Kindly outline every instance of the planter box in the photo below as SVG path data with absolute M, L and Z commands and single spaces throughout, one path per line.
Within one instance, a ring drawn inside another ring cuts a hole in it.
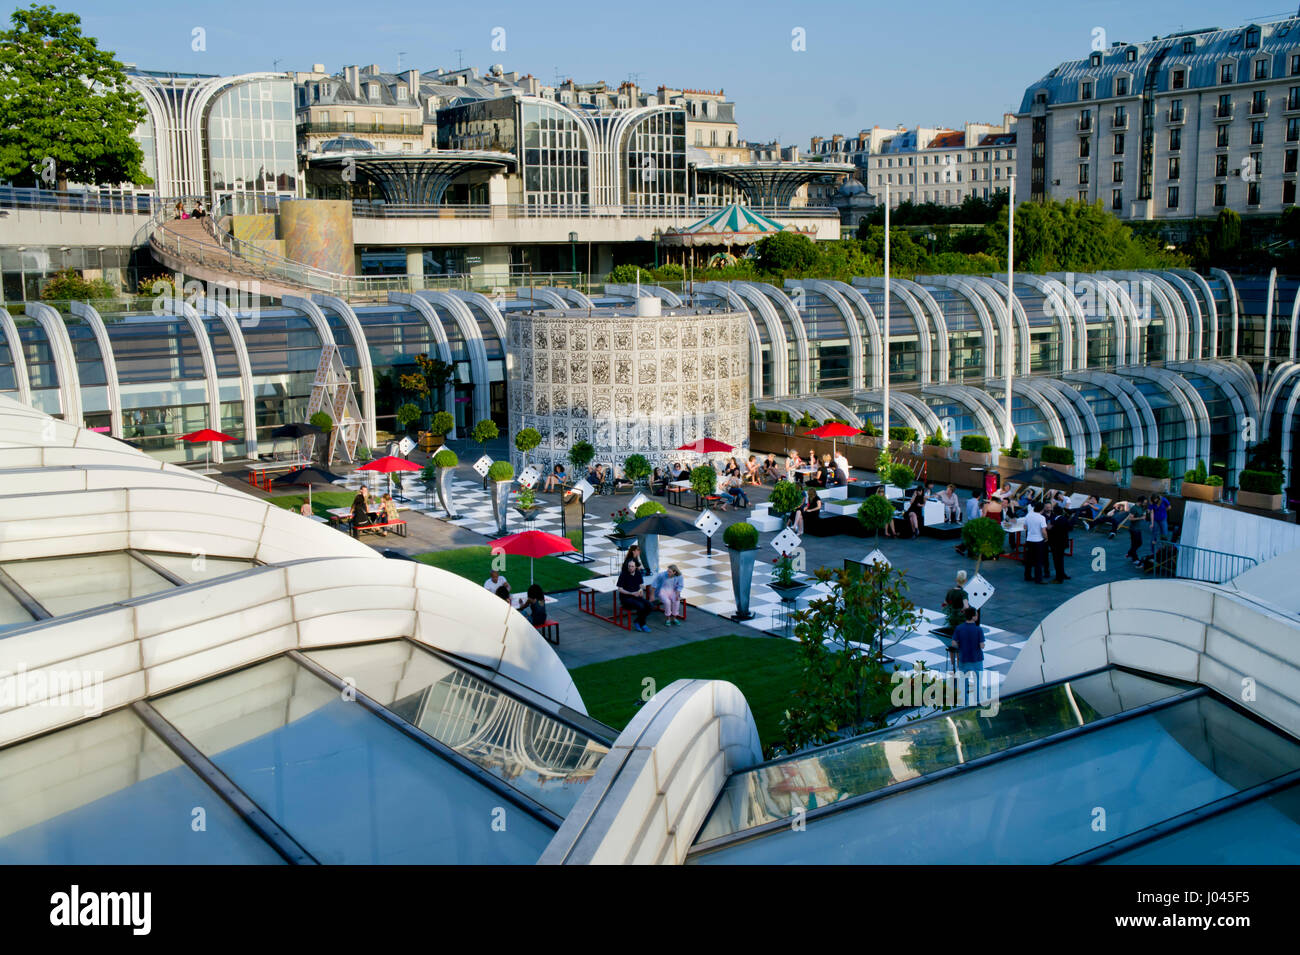
M 958 449 L 958 459 L 965 464 L 971 465 L 989 467 L 992 462 L 992 453 L 968 451 L 963 449 Z
M 1108 471 L 1100 469 L 1089 468 L 1085 468 L 1085 480 L 1098 483 L 1113 485 L 1118 485 L 1120 471 Z
M 1198 484 L 1184 480 L 1181 486 L 1181 494 L 1185 499 L 1209 502 L 1217 502 L 1221 500 L 1223 487 Z
M 1170 490 L 1171 478 L 1153 478 L 1137 475 L 1133 475 L 1130 482 L 1130 486 L 1132 489 L 1150 492 L 1166 493 Z
M 952 459 L 952 448 L 948 446 L 943 446 L 923 445 L 923 456 L 928 459 L 933 460 L 943 460 L 947 461 Z
M 1279 511 L 1283 509 L 1286 497 L 1282 494 L 1273 495 L 1239 490 L 1236 495 L 1236 503 L 1241 506 L 1258 509 Z
M 1018 458 L 1005 455 L 999 455 L 998 467 L 999 473 L 1005 476 L 1018 473 L 1027 470 L 1031 467 L 1031 459 L 1025 458 Z
M 864 435 L 853 436 L 855 443 L 861 446 L 871 448 L 881 448 L 882 437 L 876 436 Z

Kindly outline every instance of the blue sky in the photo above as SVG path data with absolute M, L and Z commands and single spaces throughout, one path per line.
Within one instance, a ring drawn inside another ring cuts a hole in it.
M 736 103 L 741 135 L 755 142 L 772 139 L 806 147 L 810 136 L 852 132 L 875 125 L 958 125 L 965 121 L 991 121 L 1016 108 L 1026 87 L 1059 62 L 1088 54 L 1096 27 L 1106 31 L 1106 40 L 1133 42 L 1179 30 L 1278 19 L 1295 12 L 1295 6 L 1252 8 L 1193 0 L 1078 0 L 1068 3 L 920 0 L 916 2 L 823 2 L 637 3 L 418 3 L 411 0 L 276 0 L 53 2 L 82 16 L 83 29 L 124 60 L 146 69 L 225 73 L 275 69 L 306 69 L 320 61 L 332 72 L 344 65 L 378 63 L 385 69 L 412 68 L 456 67 L 458 58 L 483 70 L 495 62 L 553 83 L 557 71 L 580 82 L 603 79 L 615 86 L 634 72 L 643 87 L 669 86 L 724 90 Z M 192 30 L 206 30 L 206 51 L 191 50 Z M 504 28 L 505 52 L 491 49 L 495 27 Z M 804 30 L 806 51 L 791 49 L 794 29 Z

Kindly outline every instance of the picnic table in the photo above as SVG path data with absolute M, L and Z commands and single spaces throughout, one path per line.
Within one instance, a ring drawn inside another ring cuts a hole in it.
M 688 481 L 677 481 L 666 484 L 666 495 L 669 503 L 682 506 L 682 495 L 686 492 L 691 490 L 693 485 Z
M 254 462 L 247 465 L 249 484 L 269 492 L 272 488 L 273 474 L 277 472 L 289 472 L 308 465 L 301 461 L 295 460 L 293 461 Z
M 617 578 L 610 576 L 585 580 L 579 584 L 578 593 L 579 610 L 590 615 L 614 624 L 625 629 L 631 629 L 631 611 L 621 606 L 618 599 Z M 601 614 L 596 608 L 597 594 L 611 593 L 612 604 L 611 615 Z

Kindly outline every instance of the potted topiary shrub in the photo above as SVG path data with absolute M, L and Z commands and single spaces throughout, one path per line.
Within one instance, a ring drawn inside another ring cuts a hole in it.
M 334 427 L 333 419 L 327 412 L 317 411 L 310 416 L 309 423 L 321 429 L 321 436 L 323 440 L 323 446 L 321 460 L 327 463 L 331 460 L 331 433 Z M 313 440 L 313 453 L 315 450 L 315 444 Z
M 595 448 L 591 443 L 584 440 L 574 443 L 570 448 L 567 456 L 570 463 L 576 471 L 573 477 L 574 482 L 584 477 L 587 467 L 594 458 L 595 454 Z
M 1181 494 L 1185 499 L 1209 502 L 1221 501 L 1223 482 L 1222 477 L 1209 475 L 1204 460 L 1198 460 L 1196 467 L 1185 472 L 1184 478 L 1181 486 Z M 1216 483 L 1210 484 L 1212 476 Z
M 432 448 L 441 448 L 445 442 L 446 436 L 455 429 L 455 417 L 448 411 L 439 411 L 432 415 L 429 432 L 430 436 L 429 443 Z
M 728 549 L 733 595 L 736 606 L 736 613 L 732 619 L 738 621 L 751 619 L 754 615 L 749 611 L 752 577 L 759 537 L 759 532 L 753 525 L 742 521 L 730 525 L 724 530 L 723 539 Z
M 859 507 L 857 513 L 858 519 L 862 526 L 876 538 L 877 544 L 880 532 L 886 528 L 894 519 L 896 511 L 892 503 L 882 494 L 877 493 L 867 497 Z
M 1119 461 L 1109 455 L 1107 446 L 1103 442 L 1096 456 L 1085 459 L 1085 480 L 1112 485 L 1117 485 L 1121 466 Z
M 784 520 L 798 508 L 803 501 L 804 493 L 800 487 L 792 482 L 782 479 L 775 484 L 769 496 L 769 511 L 775 516 Z
M 939 460 L 949 460 L 951 456 L 951 441 L 945 438 L 941 429 L 937 429 L 923 441 L 923 455 L 928 458 Z
M 998 465 L 1000 473 L 1007 474 L 1015 474 L 1030 468 L 1032 462 L 1023 448 L 1017 435 L 1013 435 L 1013 440 L 1010 448 L 1000 449 L 1000 456 Z
M 646 480 L 653 471 L 649 461 L 644 455 L 638 453 L 627 456 L 623 463 L 623 470 L 625 477 L 637 487 L 645 487 Z
M 486 454 L 486 444 L 497 439 L 500 433 L 497 424 L 490 419 L 482 419 L 475 424 L 471 432 L 471 440 L 478 444 L 482 452 Z M 487 489 L 488 481 L 486 474 L 483 479 L 483 487 Z
M 783 603 L 794 604 L 800 595 L 811 586 L 810 582 L 797 580 L 793 556 L 783 553 L 773 564 L 769 587 L 778 594 Z
M 1005 532 L 998 521 L 987 517 L 980 517 L 966 522 L 962 528 L 962 539 L 968 556 L 976 560 L 974 575 L 978 575 L 982 561 L 986 559 L 995 559 L 1002 554 L 1005 543 Z
M 976 434 L 962 436 L 958 454 L 959 460 L 970 465 L 987 467 L 991 465 L 991 442 L 987 436 Z
M 637 534 L 637 540 L 641 553 L 642 562 L 648 572 L 652 574 L 657 573 L 659 569 L 658 550 L 659 534 Z M 635 512 L 634 519 L 640 519 L 655 514 L 667 514 L 667 509 L 662 503 L 655 501 L 645 501 L 638 506 Z
M 541 442 L 541 434 L 536 429 L 529 427 L 520 430 L 516 435 L 514 440 L 515 448 L 521 453 L 521 469 L 526 469 L 528 465 L 528 453 L 537 447 Z
M 515 509 L 526 522 L 532 522 L 540 508 L 536 500 L 536 493 L 532 488 L 521 487 L 516 495 Z
M 431 460 L 434 471 L 434 481 L 439 502 L 449 520 L 459 519 L 459 515 L 455 512 L 452 499 L 450 478 L 459 462 L 456 454 L 451 449 L 443 447 L 436 452 Z
M 1282 491 L 1283 474 L 1269 471 L 1242 470 L 1239 480 L 1239 489 L 1236 495 L 1236 503 L 1241 506 L 1274 511 L 1283 509 L 1285 501 Z
M 690 470 L 690 479 L 691 487 L 701 504 L 704 499 L 715 493 L 717 473 L 711 465 L 700 465 Z
M 887 483 L 905 491 L 910 490 L 916 479 L 915 474 L 910 466 L 900 463 L 890 463 L 888 470 L 888 475 L 885 479 Z
M 422 413 L 418 405 L 411 402 L 407 402 L 397 408 L 395 416 L 397 424 L 402 431 L 409 434 L 411 430 L 411 426 L 418 421 Z
M 514 470 L 511 464 L 505 461 L 494 461 L 489 468 L 486 477 L 490 486 L 494 517 L 500 534 L 506 534 L 508 521 L 507 508 L 510 489 L 514 476 Z
M 1168 459 L 1146 456 L 1136 456 L 1133 461 L 1130 485 L 1134 489 L 1152 492 L 1166 493 L 1170 490 L 1169 463 Z

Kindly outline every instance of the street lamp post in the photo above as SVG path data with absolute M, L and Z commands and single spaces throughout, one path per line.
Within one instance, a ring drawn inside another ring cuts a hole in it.
M 1015 178 L 1013 173 L 1008 179 L 1008 207 L 1007 294 L 1008 332 L 1005 351 L 1005 363 L 1006 385 L 1004 399 L 1004 408 L 1005 422 L 1003 447 L 1011 448 L 1014 438 L 1014 429 L 1012 423 L 1012 390 L 1014 345 L 1016 338 L 1014 331 L 1013 301 L 1014 297 L 1013 288 L 1014 268 L 1013 264 L 1014 244 L 1014 212 Z
M 887 181 L 885 185 L 884 268 L 884 313 L 882 337 L 883 417 L 882 439 L 884 448 L 889 449 L 890 433 L 890 333 L 891 260 L 890 256 L 891 248 L 890 230 L 891 212 L 890 186 Z

